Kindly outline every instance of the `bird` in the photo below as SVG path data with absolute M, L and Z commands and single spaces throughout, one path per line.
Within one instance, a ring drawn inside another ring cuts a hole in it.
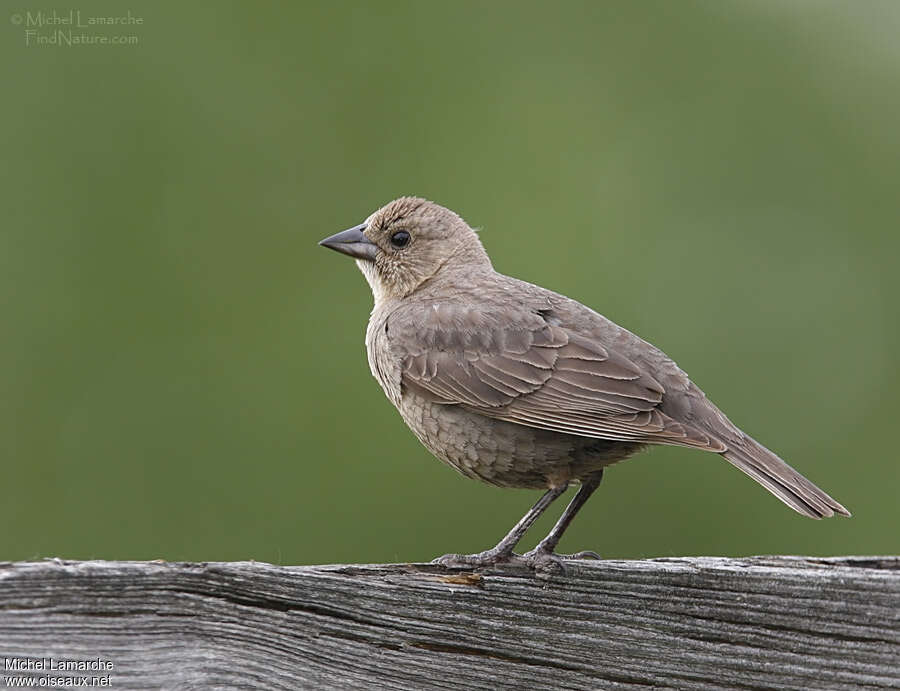
M 600 558 L 593 550 L 563 555 L 555 550 L 568 525 L 600 484 L 605 468 L 654 444 L 686 447 L 720 455 L 800 514 L 816 519 L 850 514 L 847 509 L 776 455 L 735 426 L 664 352 L 580 302 L 545 288 L 496 272 L 476 232 L 457 213 L 424 198 L 406 196 L 391 201 L 357 225 L 319 241 L 320 245 L 354 258 L 375 298 L 364 339 L 371 372 L 414 435 L 433 455 L 467 477 L 501 487 L 545 490 L 539 500 L 494 547 L 475 554 L 445 554 L 434 561 L 448 567 L 472 568 L 522 562 L 542 573 L 562 568 L 564 559 Z M 579 488 L 547 536 L 525 555 L 513 551 L 533 523 L 572 484 Z

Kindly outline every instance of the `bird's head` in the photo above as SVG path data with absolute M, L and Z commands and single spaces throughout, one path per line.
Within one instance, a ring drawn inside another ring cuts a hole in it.
M 391 202 L 375 212 L 363 223 L 324 239 L 319 244 L 355 258 L 357 264 L 371 286 L 376 304 L 385 299 L 405 297 L 429 280 L 452 279 L 467 267 L 490 267 L 490 262 L 475 232 L 455 213 L 430 201 L 413 197 L 402 197 Z

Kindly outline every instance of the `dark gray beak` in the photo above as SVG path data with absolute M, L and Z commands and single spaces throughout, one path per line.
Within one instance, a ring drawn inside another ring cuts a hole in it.
M 365 224 L 360 224 L 321 240 L 318 244 L 358 259 L 373 261 L 376 256 L 378 249 L 364 234 Z

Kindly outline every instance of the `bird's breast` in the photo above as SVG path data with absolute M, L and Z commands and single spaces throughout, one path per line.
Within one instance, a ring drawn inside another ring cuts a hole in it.
M 376 308 L 368 324 L 365 341 L 368 361 L 372 374 L 382 388 L 385 394 L 392 403 L 399 408 L 401 396 L 401 383 L 400 364 L 391 352 L 387 329 L 388 323 L 386 315 L 382 316 Z

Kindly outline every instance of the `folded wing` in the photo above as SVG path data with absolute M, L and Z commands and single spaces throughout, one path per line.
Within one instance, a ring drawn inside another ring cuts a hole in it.
M 497 315 L 453 303 L 436 303 L 422 308 L 420 314 L 398 320 L 392 340 L 401 350 L 403 387 L 411 387 L 438 403 L 459 405 L 496 419 L 567 434 L 608 440 L 678 445 L 723 452 L 727 446 L 702 431 L 671 419 L 659 409 L 665 390 L 659 382 L 626 357 L 589 338 L 546 320 L 541 312 L 506 308 Z

